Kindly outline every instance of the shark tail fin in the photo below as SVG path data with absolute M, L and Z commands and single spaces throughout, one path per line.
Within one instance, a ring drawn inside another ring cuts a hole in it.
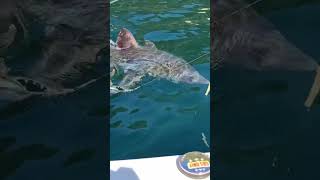
M 316 76 L 313 83 L 312 87 L 306 100 L 304 104 L 307 108 L 310 108 L 313 104 L 315 100 L 319 94 L 320 90 L 320 65 L 317 69 L 316 74 Z

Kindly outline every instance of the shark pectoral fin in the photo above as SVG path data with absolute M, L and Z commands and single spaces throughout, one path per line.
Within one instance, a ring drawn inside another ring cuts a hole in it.
M 148 40 L 145 40 L 145 43 L 144 47 L 150 49 L 157 49 L 154 43 Z
M 130 70 L 129 70 L 124 77 L 119 84 L 119 87 L 122 87 L 124 89 L 134 89 L 138 84 L 141 80 L 144 75 L 134 71 Z
M 312 106 L 320 91 L 320 67 L 318 67 L 316 72 L 316 76 L 314 82 L 307 98 L 304 104 L 306 107 L 310 108 Z
M 110 73 L 110 78 L 111 78 L 115 75 L 116 71 L 116 68 L 112 68 L 111 72 Z

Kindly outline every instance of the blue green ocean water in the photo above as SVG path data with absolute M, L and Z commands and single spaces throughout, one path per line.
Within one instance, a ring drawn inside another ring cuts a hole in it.
M 209 149 L 202 140 L 202 134 L 203 132 L 210 142 L 210 96 L 205 96 L 207 85 L 200 85 L 178 84 L 164 80 L 156 80 L 146 86 L 144 86 L 134 92 L 118 95 L 111 98 L 110 140 L 111 160 L 126 159 L 182 154 L 191 151 L 209 151 Z M 110 29 L 111 37 L 115 42 L 119 29 L 124 27 L 130 30 L 141 45 L 146 39 L 154 42 L 157 48 L 168 52 L 189 61 L 209 52 L 210 34 L 210 12 L 208 0 L 195 1 L 191 0 L 169 1 L 144 0 L 124 1 L 120 0 L 112 4 L 110 8 L 110 16 L 111 22 Z M 192 63 L 192 64 L 205 78 L 210 79 L 210 71 L 209 54 Z

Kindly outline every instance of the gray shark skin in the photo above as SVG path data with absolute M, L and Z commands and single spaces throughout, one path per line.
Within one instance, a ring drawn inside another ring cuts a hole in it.
M 28 14 L 30 20 L 35 19 L 41 22 L 47 26 L 46 30 L 48 34 L 51 30 L 51 29 L 58 25 L 66 25 L 71 27 L 75 29 L 81 29 L 83 33 L 81 38 L 89 42 L 93 42 L 97 43 L 103 41 L 105 42 L 107 35 L 106 29 L 109 25 L 106 17 L 108 4 L 107 1 L 101 0 L 95 0 L 89 1 L 81 0 L 59 1 L 50 1 L 28 0 L 21 0 L 19 4 L 25 14 Z
M 214 29 L 213 38 L 213 52 L 214 57 L 213 61 L 217 61 L 219 58 L 223 58 L 223 63 L 243 66 L 243 67 L 255 70 L 278 70 L 301 71 L 313 71 L 317 69 L 318 65 L 316 61 L 305 54 L 286 39 L 271 23 L 261 16 L 260 16 L 250 7 L 237 12 L 232 15 L 231 14 L 247 5 L 240 0 L 217 0 L 213 7 L 214 17 L 213 21 L 215 22 L 213 29 Z
M 83 72 L 87 69 L 93 68 L 93 65 L 97 63 L 96 54 L 100 50 L 95 46 L 77 46 L 73 47 L 73 43 L 62 42 L 60 41 L 56 41 L 51 43 L 44 57 L 35 62 L 33 66 L 22 75 L 20 76 L 10 74 L 10 69 L 5 64 L 3 58 L 0 64 L 0 102 L 3 101 L 9 103 L 23 100 L 32 96 L 42 96 L 49 97 L 47 96 L 65 95 L 79 90 L 98 80 L 98 76 L 84 81 L 85 78 Z M 78 82 L 72 84 L 69 82 Z
M 28 81 L 22 82 L 23 81 L 22 77 L 20 80 L 18 77 L 9 76 L 8 73 L 9 69 L 6 66 L 3 58 L 0 58 L 0 104 L 2 104 L 6 105 L 10 103 L 25 99 L 31 96 L 31 92 L 30 94 L 22 83 L 28 83 L 26 82 Z
M 291 43 L 266 19 L 258 15 L 255 10 L 248 6 L 241 0 L 217 0 L 212 4 L 213 14 L 213 19 L 211 27 L 213 28 L 213 35 L 211 48 L 213 53 L 213 64 L 227 64 L 258 71 L 282 70 L 289 71 L 314 71 L 319 72 L 319 65 L 313 58 L 305 54 Z M 317 75 L 314 82 L 313 87 L 304 105 L 310 108 L 316 96 L 320 90 L 320 86 L 318 85 L 320 82 L 320 76 Z
M 106 28 L 108 24 L 106 16 L 107 12 L 107 2 L 99 0 L 87 1 L 82 0 L 60 1 L 16 0 L 16 7 L 23 17 L 21 23 L 26 24 L 27 32 L 32 29 L 33 22 L 40 24 L 44 32 L 39 43 L 41 44 L 42 48 L 41 56 L 28 62 L 29 66 L 21 70 L 10 69 L 10 63 L 4 63 L 4 58 L 0 64 L 0 103 L 5 102 L 14 102 L 23 100 L 32 96 L 51 96 L 62 95 L 72 93 L 93 83 L 105 76 L 95 72 L 95 68 L 101 61 L 98 54 L 107 46 L 107 33 Z M 6 49 L 16 34 L 12 33 L 11 38 L 3 39 L 9 42 L 2 41 L 0 43 L 5 42 Z M 11 21 L 7 24 L 14 24 Z M 11 25 L 11 30 L 15 27 Z M 3 32 L 8 34 L 8 30 Z M 0 41 L 2 36 L 0 32 Z
M 124 89 L 132 89 L 136 87 L 143 77 L 147 75 L 155 78 L 164 79 L 177 83 L 200 84 L 209 84 L 209 81 L 199 74 L 194 68 L 181 58 L 175 56 L 171 54 L 161 50 L 157 49 L 153 43 L 147 40 L 144 46 L 135 45 L 124 48 L 119 48 L 119 37 L 118 35 L 117 47 L 111 45 L 110 50 L 111 66 L 120 68 L 124 73 L 124 77 L 119 84 L 120 87 Z M 120 32 L 128 33 L 136 44 L 135 40 L 132 35 L 129 31 L 123 28 Z
M 16 7 L 15 2 L 12 0 L 2 0 L 0 3 L 0 56 L 2 56 L 9 46 L 13 43 L 16 32 L 17 31 L 15 25 L 12 24 L 12 20 L 14 16 Z
M 29 78 L 25 76 L 13 76 L 8 74 L 9 70 L 5 65 L 3 59 L 0 59 L 0 104 L 7 105 L 11 103 L 23 100 L 32 96 L 51 96 L 71 93 L 75 91 L 75 89 L 68 89 L 61 86 L 54 86 L 54 84 L 46 83 L 43 81 L 37 81 L 36 78 Z
M 0 3 L 0 56 L 3 56 L 7 50 L 10 45 L 14 42 L 18 27 L 22 29 L 24 35 L 24 39 L 27 40 L 28 38 L 28 33 L 25 25 L 23 21 L 24 21 L 23 16 L 21 13 L 20 9 L 18 7 L 18 0 L 2 0 Z
M 22 102 L 31 98 L 32 97 L 51 97 L 67 95 L 78 91 L 105 77 L 106 76 L 102 76 L 98 78 L 94 78 L 87 81 L 79 85 L 73 86 L 69 88 L 49 79 L 38 77 L 16 76 L 11 75 L 7 74 L 6 67 L 0 63 L 0 108 L 1 110 L 12 107 L 10 105 Z

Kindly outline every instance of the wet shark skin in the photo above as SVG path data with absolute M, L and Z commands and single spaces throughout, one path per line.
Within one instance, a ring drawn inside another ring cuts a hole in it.
M 4 32 L 0 33 L 0 55 L 6 54 L 5 53 L 8 49 L 9 47 L 14 41 L 17 31 L 16 27 L 15 27 L 12 23 L 9 27 L 7 32 Z
M 15 0 L 3 0 L 1 1 L 0 2 L 0 34 L 8 31 L 9 27 L 12 23 L 13 22 L 11 22 L 16 12 L 16 5 Z
M 13 79 L 9 78 L 1 77 L 0 80 L 0 92 L 1 96 L 0 97 L 0 101 L 1 107 L 9 104 L 15 102 L 25 99 L 31 96 L 31 94 L 27 92 L 23 86 Z
M 209 84 L 209 81 L 199 74 L 192 66 L 188 64 L 181 58 L 175 56 L 169 53 L 157 49 L 153 46 L 148 45 L 147 47 L 140 46 L 136 48 L 119 49 L 111 47 L 110 52 L 111 62 L 118 65 L 119 67 L 123 69 L 125 74 L 129 74 L 129 79 L 123 79 L 125 80 L 119 84 L 125 85 L 131 81 L 135 81 L 134 86 L 140 81 L 143 76 L 148 75 L 156 78 L 160 78 L 168 80 L 177 83 L 202 84 Z
M 106 42 L 108 36 L 106 29 L 109 25 L 106 16 L 108 8 L 107 9 L 108 5 L 107 1 L 101 0 L 97 0 L 87 1 L 83 0 L 57 1 L 44 1 L 40 2 L 36 0 L 22 0 L 19 4 L 25 13 L 29 15 L 27 18 L 32 19 L 36 18 L 40 21 L 49 26 L 55 26 L 64 24 L 72 27 L 76 29 L 80 29 L 86 32 L 82 35 L 93 41 L 102 41 Z
M 229 14 L 246 6 L 241 0 L 217 0 L 213 7 L 214 16 L 213 31 L 214 29 L 212 46 L 213 56 L 213 63 L 221 63 L 217 61 L 223 58 L 222 63 L 244 67 L 250 69 L 262 71 L 265 70 L 277 70 L 300 71 L 315 71 L 318 66 L 317 62 L 313 59 L 305 54 L 291 43 L 269 22 L 264 18 L 260 16 L 250 7 L 242 10 L 233 15 Z
M 11 7 L 13 12 L 9 12 L 8 16 L 16 12 L 17 8 L 22 12 L 24 23 L 27 23 L 31 29 L 32 21 L 38 21 L 43 27 L 45 33 L 41 43 L 43 47 L 42 56 L 31 63 L 30 68 L 18 73 L 20 77 L 13 76 L 10 72 L 5 72 L 6 68 L 1 69 L 0 73 L 6 77 L 0 79 L 1 88 L 0 92 L 0 96 L 10 101 L 14 101 L 27 98 L 31 95 L 52 96 L 60 94 L 66 94 L 70 92 L 74 92 L 75 89 L 88 82 L 90 77 L 86 77 L 84 72 L 90 71 L 99 62 L 98 54 L 106 45 L 107 33 L 106 28 L 108 24 L 105 14 L 107 14 L 107 2 L 98 0 L 91 1 L 73 0 L 66 2 L 25 0 L 21 1 L 17 0 L 17 7 Z M 4 43 L 6 49 L 11 44 L 12 39 L 14 39 L 15 33 L 11 33 L 11 39 L 6 39 L 10 43 Z M 34 87 L 31 90 L 25 87 Z M 27 81 L 27 85 L 21 83 Z M 36 92 L 32 91 L 38 88 Z M 9 27 L 16 27 L 12 25 Z
M 106 46 L 107 34 L 106 28 L 108 25 L 107 19 L 105 17 L 108 2 L 100 0 L 86 1 L 82 0 L 60 1 L 43 1 L 42 3 L 32 0 L 27 0 L 20 4 L 26 13 L 31 15 L 29 18 L 36 17 L 43 21 L 45 32 L 45 39 L 46 41 L 43 58 L 38 61 L 32 69 L 28 71 L 27 76 L 43 81 L 53 81 L 58 83 L 58 85 L 64 85 L 71 81 L 80 80 L 84 79 L 82 71 L 100 62 L 96 55 Z
M 268 71 L 272 70 L 283 71 L 313 71 L 317 73 L 311 89 L 305 103 L 305 107 L 310 108 L 320 92 L 320 70 L 318 63 L 311 57 L 305 54 L 291 43 L 266 19 L 258 15 L 255 11 L 240 0 L 218 0 L 212 3 L 213 15 L 213 21 L 211 21 L 211 28 L 213 28 L 213 37 L 211 40 L 211 49 L 213 53 L 212 64 L 217 65 L 223 64 L 260 71 Z

